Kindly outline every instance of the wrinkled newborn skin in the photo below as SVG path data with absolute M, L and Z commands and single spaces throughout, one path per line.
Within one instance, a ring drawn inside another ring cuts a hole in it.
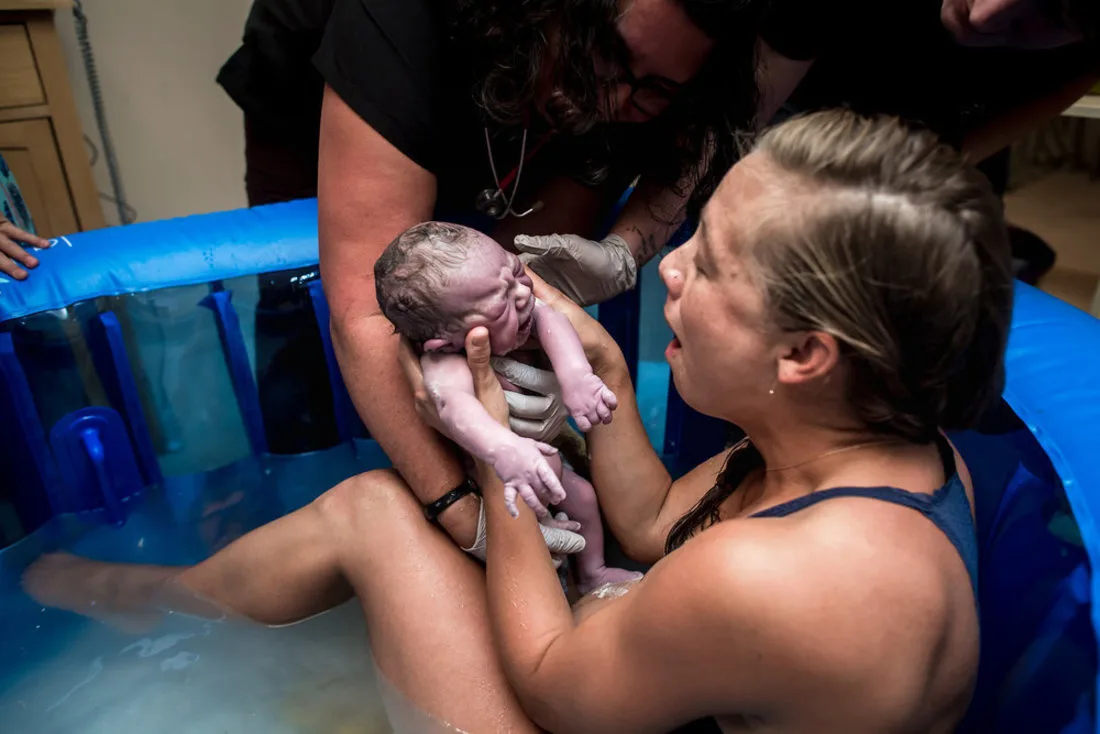
M 498 243 L 477 231 L 466 230 L 468 255 L 439 288 L 435 298 L 447 313 L 459 316 L 462 326 L 423 342 L 422 368 L 426 387 L 448 432 L 463 449 L 491 465 L 505 484 L 505 498 L 514 517 L 518 513 L 515 503 L 518 494 L 544 523 L 576 530 L 576 525 L 556 522 L 547 507 L 555 504 L 577 522 L 586 541 L 585 550 L 578 554 L 578 586 L 582 594 L 601 585 L 636 578 L 634 573 L 604 566 L 602 528 L 595 492 L 590 483 L 563 465 L 554 447 L 519 436 L 494 420 L 476 398 L 470 371 L 462 352 L 467 332 L 480 325 L 488 329 L 493 355 L 504 355 L 524 345 L 534 333 L 549 359 L 562 390 L 563 402 L 580 428 L 586 432 L 596 422 L 609 423 L 616 404 L 615 396 L 592 371 L 575 330 L 565 317 L 538 301 L 532 293 L 532 283 L 517 256 L 504 250 Z

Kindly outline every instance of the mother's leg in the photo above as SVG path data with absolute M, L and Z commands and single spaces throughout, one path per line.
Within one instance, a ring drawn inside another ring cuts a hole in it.
M 354 592 L 340 569 L 337 547 L 326 527 L 320 504 L 316 502 L 247 533 L 211 557 L 194 566 L 178 567 L 98 562 L 62 553 L 44 556 L 29 567 L 22 582 L 27 593 L 44 605 L 58 607 L 101 619 L 137 632 L 155 622 L 160 613 L 168 610 L 203 616 L 219 616 L 229 611 L 267 625 L 281 625 L 296 622 L 332 608 L 350 599 Z
M 375 472 L 345 483 L 318 499 L 318 508 L 336 544 L 340 565 L 364 607 L 376 662 L 383 675 L 407 698 L 437 718 L 472 734 L 487 732 L 538 732 L 520 707 L 498 661 L 489 626 L 484 573 L 481 567 L 453 544 L 447 536 L 426 521 L 421 508 L 398 475 L 391 472 Z
M 28 592 L 43 603 L 101 617 L 148 612 L 166 608 L 202 614 L 210 612 L 203 599 L 265 624 L 288 624 L 333 607 L 355 595 L 360 598 L 367 621 L 376 661 L 382 673 L 405 697 L 437 718 L 469 732 L 538 732 L 521 710 L 497 659 L 489 628 L 484 574 L 481 567 L 456 547 L 445 534 L 428 523 L 410 491 L 396 473 L 385 471 L 360 475 L 333 488 L 307 507 L 246 534 L 201 564 L 183 568 L 100 563 L 63 555 L 45 558 L 30 567 L 24 581 Z

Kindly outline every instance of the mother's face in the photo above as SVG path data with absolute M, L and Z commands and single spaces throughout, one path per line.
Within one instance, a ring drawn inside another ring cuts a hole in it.
M 776 173 L 764 157 L 753 153 L 731 169 L 706 207 L 695 235 L 686 243 L 665 257 L 660 266 L 660 274 L 669 291 L 664 314 L 675 335 L 665 353 L 678 391 L 688 404 L 700 412 L 731 420 L 762 407 L 776 383 L 781 343 L 767 315 L 763 295 L 754 277 L 749 251 L 761 221 L 783 207 L 783 192 L 775 185 Z

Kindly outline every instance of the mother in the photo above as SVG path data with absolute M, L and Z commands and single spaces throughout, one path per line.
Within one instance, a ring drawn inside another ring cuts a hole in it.
M 629 593 L 609 589 L 570 611 L 531 512 L 508 517 L 495 476 L 479 469 L 490 537 L 485 571 L 430 523 L 396 474 L 382 471 L 348 480 L 305 509 L 245 536 L 206 562 L 188 569 L 126 568 L 54 558 L 31 570 L 27 588 L 49 603 L 50 589 L 64 589 L 71 609 L 74 585 L 92 594 L 81 601 L 129 609 L 154 596 L 168 578 L 266 624 L 296 621 L 356 595 L 364 607 L 378 665 L 390 683 L 433 717 L 470 732 L 534 731 L 666 732 L 678 727 L 785 732 L 950 731 L 967 707 L 977 665 L 976 558 L 969 473 L 940 430 L 966 427 L 999 393 L 1013 287 L 1001 208 L 983 178 L 928 135 L 913 135 L 894 122 L 831 111 L 791 121 L 773 130 L 726 176 L 704 213 L 695 238 L 663 260 L 661 273 L 670 291 L 665 314 L 677 337 L 666 352 L 677 387 L 690 405 L 745 428 L 746 441 L 673 482 L 647 443 L 621 353 L 600 327 L 566 299 L 542 286 L 541 297 L 573 320 L 595 369 L 621 398 L 614 422 L 591 431 L 592 472 L 607 521 L 630 555 L 656 565 Z M 482 400 L 503 421 L 508 413 L 489 366 L 482 330 L 474 329 L 467 344 Z

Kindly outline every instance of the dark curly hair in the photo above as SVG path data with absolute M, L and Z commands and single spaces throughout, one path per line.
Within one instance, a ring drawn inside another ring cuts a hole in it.
M 601 110 L 630 58 L 615 25 L 620 12 L 617 0 L 455 0 L 450 26 L 455 47 L 473 62 L 473 94 L 487 121 L 501 127 L 525 125 L 548 57 L 556 59 L 552 78 L 553 88 L 546 110 L 558 130 L 587 138 L 586 151 L 596 151 L 585 162 L 584 181 L 596 184 L 606 179 L 612 163 L 622 152 L 623 141 L 644 154 L 631 156 L 640 173 L 668 186 L 685 180 L 692 195 L 689 209 L 695 213 L 739 155 L 746 136 L 753 132 L 758 95 L 756 73 L 757 28 L 763 0 L 675 0 L 699 28 L 717 43 L 707 63 L 658 117 L 640 125 L 619 125 L 601 120 Z

